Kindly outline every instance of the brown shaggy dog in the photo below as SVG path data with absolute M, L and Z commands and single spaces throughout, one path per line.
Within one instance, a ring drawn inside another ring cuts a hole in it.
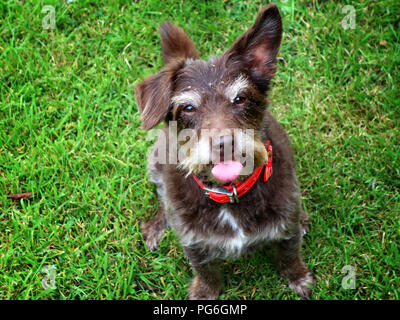
M 278 267 L 283 276 L 288 278 L 290 287 L 302 298 L 310 298 L 313 277 L 301 257 L 300 250 L 307 215 L 303 211 L 291 146 L 285 131 L 267 110 L 266 90 L 277 69 L 276 57 L 281 43 L 282 25 L 280 15 L 276 5 L 270 5 L 260 12 L 253 26 L 233 43 L 230 49 L 218 57 L 213 57 L 208 61 L 200 60 L 194 45 L 182 29 L 168 22 L 161 25 L 162 53 L 166 66 L 157 74 L 149 77 L 136 86 L 136 97 L 144 129 L 150 129 L 165 121 L 148 161 L 148 167 L 152 181 L 156 184 L 160 202 L 158 213 L 151 221 L 142 224 L 142 232 L 149 250 L 156 249 L 166 227 L 170 225 L 177 234 L 196 275 L 189 289 L 188 299 L 215 299 L 219 296 L 222 281 L 218 266 L 219 259 L 238 257 L 248 252 L 257 245 L 270 242 L 276 245 Z M 242 133 L 240 139 L 236 139 L 235 131 Z M 175 134 L 185 136 L 176 140 Z M 177 149 L 181 149 L 179 156 L 175 156 Z M 164 159 L 160 154 L 166 148 Z

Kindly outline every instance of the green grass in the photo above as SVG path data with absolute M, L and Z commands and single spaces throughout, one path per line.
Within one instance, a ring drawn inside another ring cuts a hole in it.
M 157 205 L 154 189 L 147 179 L 145 154 L 151 143 L 140 127 L 140 119 L 134 97 L 134 84 L 162 67 L 157 25 L 165 20 L 172 20 L 186 29 L 204 57 L 220 53 L 253 23 L 257 12 L 265 3 L 261 1 L 72 1 L 23 1 L 5 0 L 0 5 L 0 299 L 183 299 L 193 273 L 172 230 L 163 238 L 160 250 L 150 253 L 146 251 L 138 225 L 155 214 Z M 306 211 L 311 215 L 312 227 L 304 242 L 304 258 L 318 280 L 313 292 L 314 299 L 400 299 L 400 219 L 400 137 L 400 69 L 400 8 L 397 1 L 290 1 L 277 1 L 283 17 L 284 33 L 278 71 L 271 93 L 271 111 L 288 131 L 293 145 Z M 276 273 L 271 249 L 264 249 L 250 258 L 224 262 L 224 299 L 297 299 L 295 295 Z M 42 29 L 42 6 L 50 4 L 56 9 L 56 29 Z M 356 28 L 345 30 L 340 23 L 345 14 L 340 11 L 346 3 L 356 8 Z M 41 283 L 45 264 L 56 266 L 56 288 L 44 290 Z M 347 264 L 356 268 L 356 289 L 342 288 L 342 268 Z M 35 199 L 16 201 L 5 198 L 8 193 L 37 192 Z

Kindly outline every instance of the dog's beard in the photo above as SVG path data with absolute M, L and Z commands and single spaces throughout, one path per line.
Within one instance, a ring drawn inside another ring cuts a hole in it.
M 254 130 L 250 130 L 250 134 L 248 131 L 240 131 L 234 135 L 234 148 L 225 148 L 222 160 L 220 149 L 212 149 L 212 139 L 206 135 L 197 139 L 197 135 L 186 136 L 185 141 L 178 142 L 178 164 L 180 168 L 186 172 L 186 176 L 194 174 L 201 178 L 202 181 L 218 185 L 223 185 L 227 183 L 226 181 L 221 181 L 212 174 L 213 165 L 223 162 L 234 161 L 240 162 L 243 166 L 238 177 L 229 182 L 235 183 L 240 180 L 244 180 L 253 173 L 255 169 L 266 163 L 267 159 L 267 152 L 263 143 L 258 135 L 254 134 Z

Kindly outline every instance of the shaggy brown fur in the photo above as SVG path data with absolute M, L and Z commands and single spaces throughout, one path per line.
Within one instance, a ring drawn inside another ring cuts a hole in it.
M 239 203 L 220 204 L 205 196 L 204 192 L 188 173 L 193 172 L 207 185 L 220 185 L 224 184 L 210 175 L 212 163 L 199 166 L 186 154 L 187 165 L 156 162 L 157 148 L 169 141 L 159 138 L 149 158 L 148 166 L 152 180 L 156 185 L 161 202 L 158 213 L 154 219 L 142 224 L 142 232 L 149 250 L 156 249 L 167 225 L 171 226 L 177 234 L 196 275 L 189 289 L 189 299 L 217 299 L 220 292 L 222 282 L 218 264 L 219 258 L 238 257 L 248 252 L 257 245 L 272 241 L 277 246 L 277 264 L 283 276 L 288 277 L 290 287 L 305 299 L 310 297 L 313 278 L 300 255 L 301 240 L 305 229 L 301 222 L 309 219 L 302 209 L 294 161 L 290 143 L 284 130 L 267 110 L 266 92 L 270 82 L 276 71 L 276 56 L 280 46 L 282 27 L 279 11 L 275 5 L 268 5 L 258 16 L 253 26 L 243 35 L 221 56 L 212 58 L 207 62 L 199 59 L 194 45 L 182 30 L 169 22 L 161 26 L 163 55 L 166 66 L 157 74 L 146 79 L 136 87 L 136 96 L 144 128 L 149 129 L 166 120 L 160 135 L 169 136 L 169 121 L 176 120 L 178 132 L 190 128 L 202 138 L 202 129 L 216 129 L 235 128 L 255 130 L 254 140 L 263 146 L 268 139 L 273 147 L 273 174 L 266 183 L 260 177 L 251 190 L 241 197 Z M 265 153 L 254 152 L 254 162 L 256 166 L 265 162 Z M 227 93 L 237 90 L 237 97 L 228 98 Z

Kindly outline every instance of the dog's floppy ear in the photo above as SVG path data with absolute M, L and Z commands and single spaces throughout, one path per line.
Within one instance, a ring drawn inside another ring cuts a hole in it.
M 282 23 L 279 11 L 276 5 L 270 4 L 260 12 L 253 26 L 239 38 L 235 42 L 232 46 L 226 53 L 228 56 L 228 61 L 244 63 L 244 67 L 248 69 L 251 77 L 261 90 L 266 90 L 269 82 L 275 74 L 277 66 L 276 63 L 276 56 L 279 50 L 282 36 Z
M 171 23 L 167 21 L 160 25 L 160 29 L 162 45 L 162 54 L 165 64 L 166 64 L 176 59 L 183 58 L 189 58 L 196 59 L 198 58 L 198 54 L 194 44 L 193 43 L 182 29 Z
M 194 45 L 184 31 L 180 28 L 169 22 L 164 22 L 160 27 L 162 47 L 162 55 L 166 66 L 157 74 L 149 77 L 135 87 L 135 94 L 142 120 L 143 129 L 151 129 L 162 121 L 168 114 L 170 107 L 170 100 L 173 89 L 176 72 L 184 66 L 184 60 L 188 58 L 197 59 L 198 54 Z
M 168 114 L 170 107 L 170 100 L 173 89 L 176 72 L 182 67 L 184 61 L 178 61 L 167 66 L 158 73 L 158 74 L 150 76 L 140 83 L 135 86 L 135 93 L 136 99 L 141 116 L 143 129 L 149 130 L 161 122 Z

